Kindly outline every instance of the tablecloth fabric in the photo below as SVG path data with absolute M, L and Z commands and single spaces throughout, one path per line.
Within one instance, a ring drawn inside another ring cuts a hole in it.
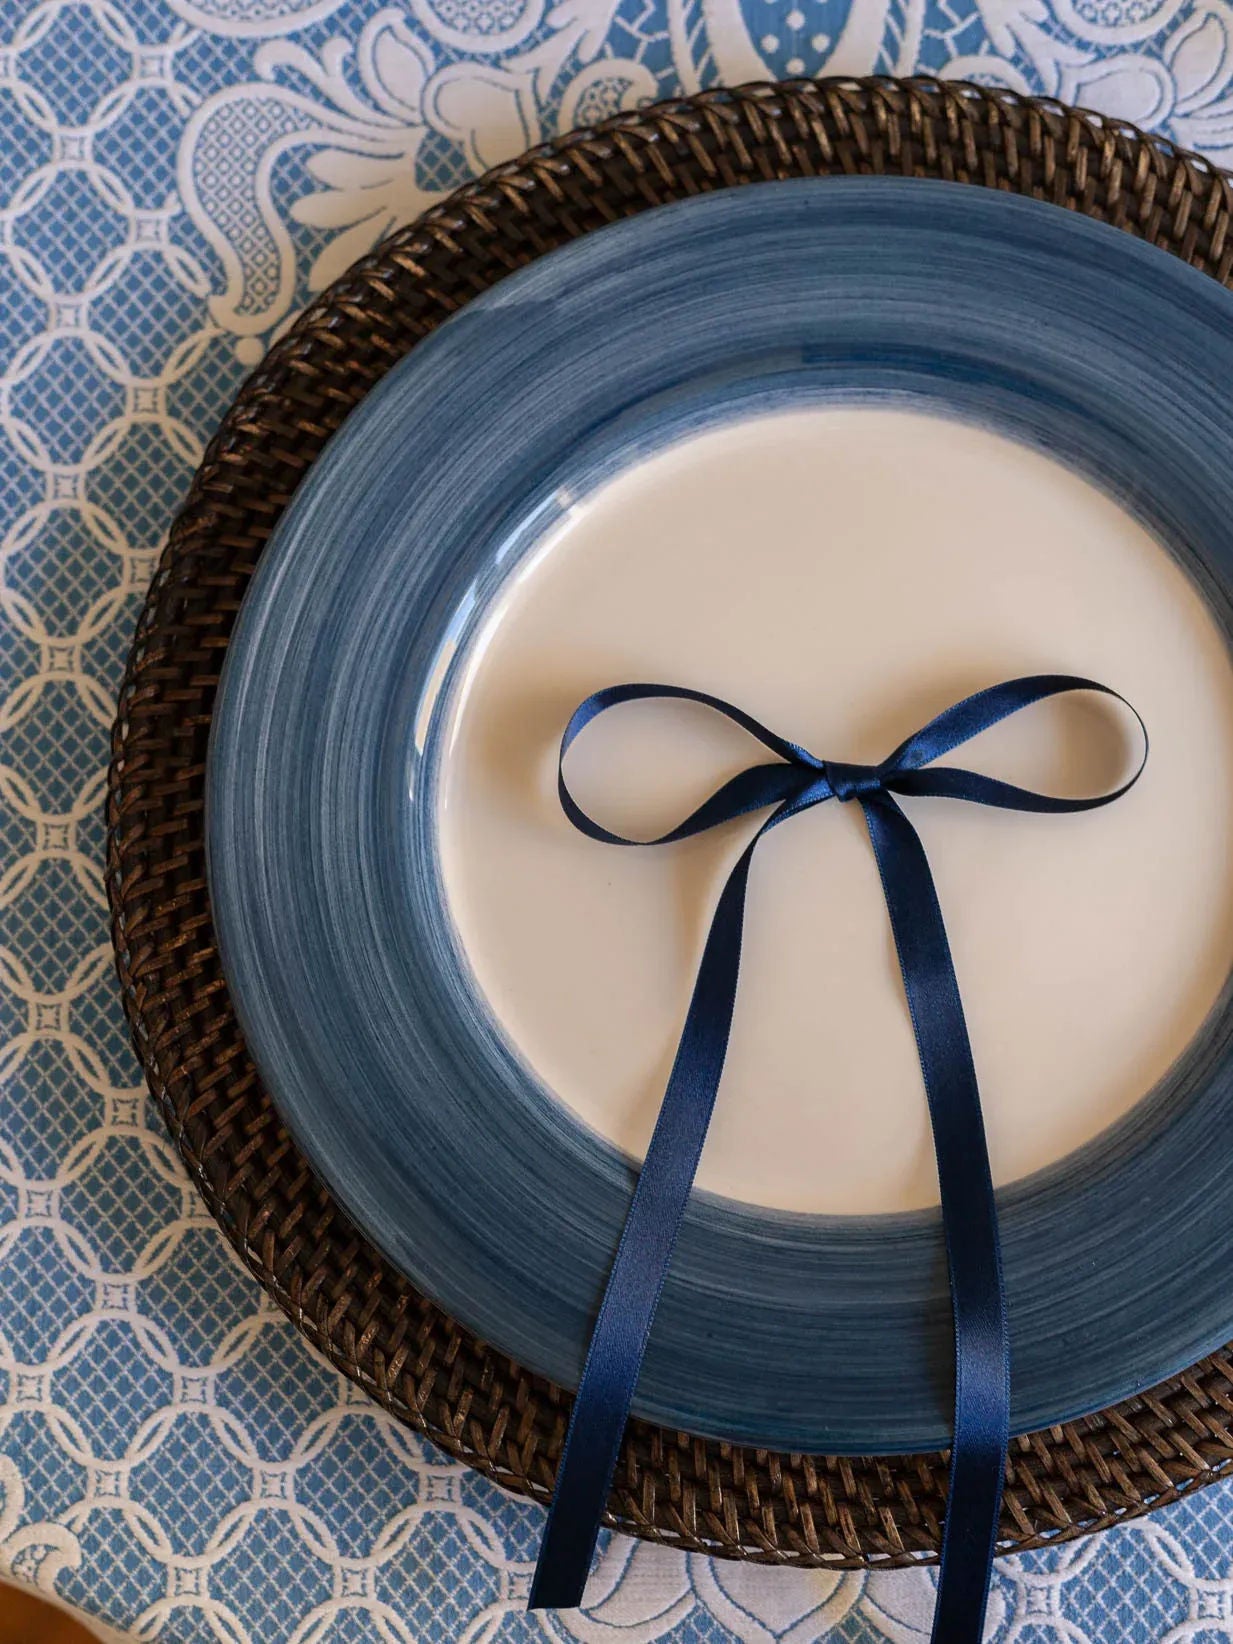
M 771 1572 L 610 1540 L 582 1613 L 522 1614 L 543 1511 L 507 1497 L 393 1423 L 317 1359 L 241 1271 L 181 1171 L 140 1082 L 117 1002 L 101 884 L 103 775 L 113 700 L 142 592 L 206 439 L 243 378 L 305 300 L 387 232 L 478 171 L 570 126 L 682 90 L 789 74 L 924 70 L 1058 96 L 1154 127 L 1218 160 L 1233 153 L 1233 10 L 1221 0 L 407 0 L 387 5 L 336 0 L 0 0 L 0 1570 L 34 1581 L 121 1633 L 178 1644 L 514 1644 L 540 1638 L 580 1644 L 881 1644 L 927 1639 L 933 1575 Z M 1233 1639 L 1233 1489 L 1215 1488 L 1125 1530 L 998 1565 L 990 1637 L 1041 1644 Z

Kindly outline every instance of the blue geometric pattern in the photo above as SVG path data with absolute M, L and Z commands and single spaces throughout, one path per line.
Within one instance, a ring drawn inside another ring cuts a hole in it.
M 0 1293 L 0 1573 L 32 1581 L 124 1636 L 186 1644 L 659 1644 L 903 1644 L 928 1637 L 932 1575 L 769 1572 L 612 1539 L 579 1614 L 523 1615 L 542 1510 L 510 1499 L 399 1427 L 320 1362 L 241 1270 L 178 1166 L 130 1054 L 115 989 L 100 872 L 102 779 L 115 691 L 140 597 L 205 441 L 241 381 L 307 298 L 385 234 L 481 168 L 584 120 L 709 84 L 800 73 L 926 70 L 1064 98 L 1148 125 L 1219 160 L 1233 157 L 1233 7 L 1220 0 L 331 0 L 0 0 Z M 988 1636 L 1001 1644 L 1078 1644 L 1233 1639 L 1233 1491 L 1219 1488 L 1103 1537 L 999 1563 Z

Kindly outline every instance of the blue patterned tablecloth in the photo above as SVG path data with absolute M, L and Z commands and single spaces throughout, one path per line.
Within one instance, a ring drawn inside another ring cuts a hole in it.
M 117 1003 L 101 882 L 103 774 L 113 699 L 140 598 L 205 440 L 244 376 L 305 300 L 384 234 L 477 171 L 571 125 L 684 89 L 784 74 L 927 70 L 1055 95 L 1141 122 L 1220 159 L 1233 153 L 1233 9 L 1222 0 L 396 0 L 92 0 L 0 1 L 0 1407 L 0 1572 L 34 1581 L 122 1634 L 183 1644 L 514 1644 L 535 1638 L 591 1644 L 804 1644 L 926 1640 L 934 1590 L 926 1571 L 874 1576 L 768 1572 L 611 1541 L 582 1613 L 530 1618 L 522 1613 L 542 1512 L 508 1498 L 394 1424 L 321 1363 L 239 1269 L 180 1169 L 140 1083 Z M 1217 1488 L 1133 1527 L 998 1566 L 990 1637 L 1033 1644 L 1233 1640 L 1233 1490 Z

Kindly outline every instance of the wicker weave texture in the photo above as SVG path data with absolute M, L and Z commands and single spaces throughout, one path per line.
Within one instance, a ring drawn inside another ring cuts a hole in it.
M 175 1144 L 202 1195 L 251 1272 L 316 1347 L 396 1416 L 510 1489 L 547 1499 L 563 1439 L 570 1398 L 479 1341 L 409 1286 L 347 1220 L 281 1126 L 245 1049 L 219 962 L 206 887 L 203 836 L 205 746 L 227 639 L 253 569 L 294 488 L 351 408 L 402 355 L 472 296 L 547 251 L 605 223 L 694 193 L 761 180 L 836 172 L 939 177 L 1033 195 L 1100 218 L 1150 240 L 1228 285 L 1233 273 L 1229 182 L 1206 163 L 1125 126 L 1050 103 L 950 83 L 838 80 L 715 91 L 615 118 L 499 167 L 384 243 L 318 299 L 248 381 L 208 449 L 146 599 L 120 695 L 109 784 L 107 877 L 118 969 L 135 1046 Z M 786 1564 L 846 1567 L 910 1563 L 936 1556 L 946 1487 L 945 1457 L 822 1458 L 749 1451 L 632 1423 L 624 1445 L 608 1521 L 624 1531 L 712 1554 Z M 1233 1470 L 1233 1348 L 1139 1398 L 1080 1421 L 1015 1441 L 1008 1471 L 999 1551 L 1024 1550 L 1128 1519 Z

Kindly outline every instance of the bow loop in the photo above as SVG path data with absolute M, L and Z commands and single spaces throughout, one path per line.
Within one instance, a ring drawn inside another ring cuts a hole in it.
M 997 808 L 1058 815 L 1099 808 L 1124 795 L 1135 785 L 1147 762 L 1149 742 L 1142 716 L 1120 694 L 1095 681 L 1071 675 L 1039 675 L 1015 679 L 974 694 L 941 713 L 907 739 L 877 767 L 823 759 L 774 732 L 742 710 L 710 694 L 682 687 L 645 683 L 609 687 L 588 697 L 571 716 L 561 741 L 557 788 L 564 813 L 581 832 L 604 843 L 642 846 L 675 842 L 757 810 L 773 809 L 762 831 L 833 797 L 844 803 L 889 794 L 956 798 Z M 652 839 L 634 840 L 609 831 L 582 810 L 570 793 L 564 774 L 565 755 L 581 732 L 602 713 L 626 703 L 655 698 L 698 702 L 730 719 L 779 757 L 773 762 L 753 766 L 731 778 L 675 828 Z M 1073 692 L 1094 692 L 1122 704 L 1134 718 L 1142 737 L 1142 756 L 1130 776 L 1111 792 L 1076 799 L 1037 793 L 978 773 L 932 763 L 1015 712 L 1054 696 Z

